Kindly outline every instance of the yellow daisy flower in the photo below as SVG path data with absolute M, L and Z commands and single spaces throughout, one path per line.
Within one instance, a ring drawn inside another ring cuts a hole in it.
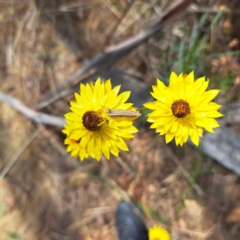
M 151 240 L 170 240 L 170 236 L 168 232 L 166 230 L 159 226 L 153 226 L 153 227 L 149 229 L 148 234 L 148 239 Z
M 198 78 L 195 82 L 193 72 L 187 75 L 180 74 L 178 77 L 173 71 L 170 76 L 169 87 L 165 86 L 161 80 L 157 79 L 157 85 L 153 86 L 153 92 L 150 94 L 157 100 L 143 105 L 147 108 L 153 110 L 148 116 L 147 122 L 153 123 L 149 128 L 156 128 L 156 132 L 160 135 L 165 135 L 166 144 L 168 143 L 175 137 L 176 145 L 180 144 L 182 146 L 187 140 L 189 136 L 194 144 L 198 146 L 199 142 L 199 137 L 202 137 L 203 128 L 210 132 L 214 133 L 213 128 L 219 127 L 219 125 L 215 119 L 224 115 L 216 111 L 222 106 L 210 101 L 216 97 L 219 92 L 220 91 L 215 89 L 206 91 L 209 81 L 205 81 L 205 77 Z
M 133 120 L 137 117 L 132 117 L 116 116 L 112 117 L 107 113 L 111 110 L 134 110 L 131 103 L 126 103 L 126 102 L 130 95 L 130 91 L 128 91 L 118 94 L 120 89 L 120 85 L 113 88 L 110 80 L 103 82 L 98 78 L 95 84 L 91 83 L 86 85 L 82 84 L 80 86 L 80 94 L 75 93 L 75 101 L 70 102 L 71 107 L 70 108 L 71 112 L 65 114 L 66 122 L 63 131 L 67 136 L 64 143 L 68 145 L 66 152 L 71 152 L 71 156 L 78 157 L 82 160 L 91 156 L 99 161 L 103 153 L 108 160 L 110 157 L 110 153 L 118 157 L 119 149 L 127 151 L 129 150 L 124 140 L 132 139 L 137 130 L 133 125 Z

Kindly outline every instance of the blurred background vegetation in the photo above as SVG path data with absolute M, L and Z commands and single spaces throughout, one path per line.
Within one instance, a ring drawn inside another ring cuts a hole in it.
M 129 143 L 130 151 L 108 161 L 104 159 L 100 162 L 90 159 L 83 162 L 70 158 L 65 152 L 61 128 L 52 126 L 40 126 L 24 117 L 5 103 L 0 102 L 1 115 L 0 120 L 0 171 L 15 157 L 15 163 L 0 181 L 0 240 L 21 239 L 31 240 L 66 239 L 117 239 L 114 216 L 118 200 L 129 197 L 139 202 L 146 212 L 146 224 L 150 226 L 160 224 L 171 233 L 172 239 L 219 240 L 239 240 L 240 232 L 240 180 L 238 176 L 204 154 L 201 148 L 196 149 L 189 145 L 179 148 L 172 144 L 166 145 L 163 138 L 148 129 L 148 125 L 141 124 L 140 131 L 134 140 Z M 155 0 L 148 1 L 136 0 L 0 0 L 0 91 L 21 100 L 28 107 L 49 114 L 62 117 L 69 110 L 69 100 L 73 99 L 73 91 L 77 89 L 80 81 L 95 81 L 93 68 L 79 76 L 67 81 L 99 54 L 112 49 L 117 45 L 143 31 L 156 19 L 163 14 L 170 5 L 179 1 Z M 136 105 L 141 106 L 143 100 L 149 97 L 150 86 L 159 78 L 167 83 L 171 70 L 177 73 L 194 71 L 196 77 L 205 76 L 210 79 L 210 87 L 222 89 L 217 100 L 220 104 L 239 103 L 240 97 L 240 2 L 235 0 L 196 0 L 191 2 L 190 6 L 182 9 L 180 15 L 165 22 L 147 38 L 130 51 L 121 55 L 114 65 L 100 66 L 99 74 L 103 79 L 109 77 L 122 85 L 122 89 L 130 88 L 135 94 Z M 227 125 L 239 135 L 240 126 L 239 122 Z M 43 106 L 40 104 L 50 99 L 56 99 Z

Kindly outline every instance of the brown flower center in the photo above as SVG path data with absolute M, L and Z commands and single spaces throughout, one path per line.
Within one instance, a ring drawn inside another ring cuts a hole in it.
M 96 131 L 100 129 L 102 127 L 98 125 L 100 124 L 100 123 L 104 121 L 104 119 L 100 116 L 99 115 L 97 112 L 93 111 L 88 111 L 84 113 L 82 120 L 82 122 L 85 128 L 90 131 Z
M 190 107 L 188 103 L 184 100 L 181 99 L 179 100 L 174 101 L 171 107 L 171 108 L 173 115 L 177 117 L 178 118 L 183 118 L 187 116 L 189 113 L 190 115 Z

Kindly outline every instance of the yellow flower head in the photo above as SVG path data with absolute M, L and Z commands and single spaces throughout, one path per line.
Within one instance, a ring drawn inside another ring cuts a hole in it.
M 107 110 L 134 110 L 131 103 L 126 103 L 126 102 L 130 95 L 130 91 L 124 92 L 118 95 L 121 86 L 112 87 L 110 79 L 103 83 L 99 78 L 95 83 L 85 84 L 80 84 L 80 94 L 75 93 L 76 101 L 69 102 L 71 106 L 70 108 L 71 112 L 65 114 L 66 124 L 64 127 L 63 132 L 67 135 L 64 143 L 68 145 L 66 152 L 71 152 L 71 156 L 78 157 L 82 160 L 91 156 L 99 161 L 103 153 L 108 160 L 110 157 L 110 152 L 117 157 L 120 149 L 128 152 L 128 148 L 124 140 L 131 139 L 133 138 L 133 133 L 137 133 L 137 129 L 133 125 L 133 117 L 110 117 Z
M 182 146 L 187 140 L 189 136 L 194 144 L 198 146 L 199 142 L 199 137 L 202 137 L 203 128 L 213 133 L 213 129 L 220 126 L 214 118 L 220 117 L 223 115 L 217 111 L 221 106 L 210 101 L 216 97 L 219 92 L 220 91 L 215 89 L 206 91 L 209 81 L 205 81 L 205 77 L 198 78 L 195 82 L 193 72 L 187 75 L 180 74 L 178 77 L 173 71 L 170 76 L 169 87 L 165 86 L 161 80 L 157 79 L 157 85 L 153 86 L 153 91 L 151 94 L 157 101 L 145 103 L 145 107 L 153 110 L 148 116 L 147 122 L 153 123 L 150 128 L 156 128 L 156 132 L 160 135 L 165 135 L 166 144 L 168 143 L 175 137 L 176 145 L 180 144 Z
M 148 240 L 170 240 L 170 238 L 169 234 L 166 230 L 159 226 L 153 226 L 153 227 L 149 229 L 148 234 Z

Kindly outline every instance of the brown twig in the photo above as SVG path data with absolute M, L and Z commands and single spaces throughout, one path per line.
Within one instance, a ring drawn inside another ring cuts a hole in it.
M 32 134 L 22 145 L 14 154 L 10 160 L 8 161 L 6 165 L 0 173 L 0 180 L 2 180 L 17 160 L 19 157 L 27 147 L 37 136 L 42 129 L 41 126 L 36 130 L 36 131 L 32 133 Z
M 105 44 L 104 44 L 105 46 L 110 43 L 111 40 L 113 36 L 117 30 L 119 26 L 131 8 L 133 4 L 135 1 L 136 0 L 132 0 L 131 2 L 130 0 L 130 4 L 128 1 L 126 1 L 127 5 L 124 11 L 121 16 L 118 20 L 110 30 L 109 32 L 105 38 Z
M 193 179 L 189 172 L 183 167 L 180 161 L 177 157 L 168 146 L 163 147 L 169 156 L 173 161 L 179 169 L 180 171 L 187 180 L 192 186 L 199 196 L 201 196 L 201 197 L 205 195 L 205 194 L 202 190 L 197 184 L 193 182 Z
M 18 99 L 7 95 L 0 92 L 0 101 L 7 103 L 10 105 L 19 112 L 29 119 L 39 124 L 44 124 L 56 126 L 61 127 L 65 124 L 65 122 L 64 118 L 53 116 L 51 115 L 38 112 L 35 111 L 27 107 Z

